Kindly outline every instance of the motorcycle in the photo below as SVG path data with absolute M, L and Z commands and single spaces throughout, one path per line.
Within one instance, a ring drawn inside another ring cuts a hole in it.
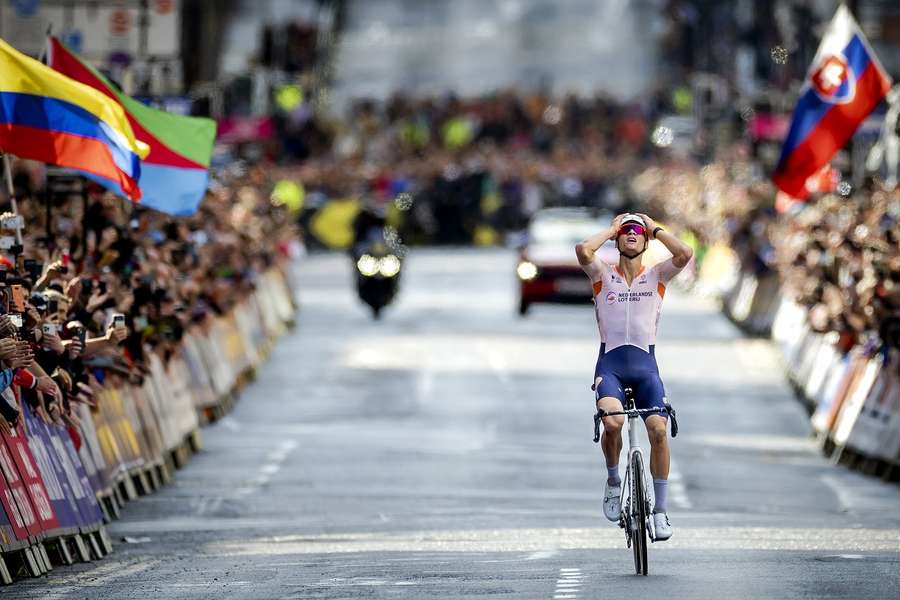
M 402 265 L 400 257 L 393 253 L 384 241 L 378 241 L 362 246 L 356 256 L 357 290 L 359 298 L 371 308 L 374 318 L 379 319 L 383 308 L 392 302 L 399 288 L 399 281 Z

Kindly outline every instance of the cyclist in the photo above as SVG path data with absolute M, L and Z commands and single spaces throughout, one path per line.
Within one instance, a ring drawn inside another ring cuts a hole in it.
M 665 406 L 665 393 L 655 357 L 655 340 L 666 284 L 687 265 L 693 253 L 690 247 L 660 227 L 647 215 L 638 213 L 618 215 L 610 227 L 576 245 L 576 253 L 580 264 L 592 282 L 596 315 L 601 337 L 601 346 L 595 369 L 594 387 L 597 407 L 611 412 L 623 410 L 624 387 L 632 387 L 638 409 Z M 668 540 L 672 533 L 666 510 L 669 452 L 667 438 L 667 415 L 652 414 L 644 417 L 651 446 L 650 472 L 653 478 L 655 502 L 653 514 L 656 541 Z M 604 430 L 601 445 L 605 456 L 608 474 L 603 504 L 605 517 L 618 522 L 620 512 L 621 479 L 619 473 L 619 458 L 623 444 L 621 433 L 625 416 L 603 418 Z M 672 257 L 647 269 L 642 264 L 642 257 L 652 239 L 658 239 L 672 253 Z M 618 266 L 614 268 L 595 257 L 596 251 L 608 240 L 614 240 L 620 255 Z

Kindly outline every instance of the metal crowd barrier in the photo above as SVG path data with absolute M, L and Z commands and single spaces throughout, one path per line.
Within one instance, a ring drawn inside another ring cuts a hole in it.
M 808 322 L 806 310 L 781 293 L 778 277 L 771 273 L 759 279 L 755 274 L 738 271 L 736 258 L 719 256 L 711 269 L 702 264 L 696 287 L 701 290 L 718 290 L 724 313 L 743 330 L 752 334 L 770 336 L 780 348 L 787 377 L 810 413 L 811 424 L 824 453 L 836 464 L 840 463 L 889 480 L 900 480 L 900 352 L 869 345 L 856 345 L 844 354 L 837 345 L 837 332 L 820 333 L 813 330 Z
M 170 480 L 173 470 L 182 466 L 201 446 L 199 427 L 228 413 L 239 391 L 267 357 L 275 340 L 292 326 L 296 308 L 285 271 L 275 266 L 260 276 L 255 291 L 228 313 L 202 328 L 198 326 L 187 332 L 177 352 L 166 364 L 156 355 L 149 356 L 149 373 L 139 387 L 111 373 L 95 393 L 96 409 L 78 405 L 81 426 L 76 430 L 43 422 L 23 403 L 19 426 L 10 434 L 0 433 L 0 580 L 7 585 L 20 577 L 45 575 L 56 566 L 98 559 L 113 551 L 104 525 L 117 516 L 123 503 L 140 495 L 151 493 Z

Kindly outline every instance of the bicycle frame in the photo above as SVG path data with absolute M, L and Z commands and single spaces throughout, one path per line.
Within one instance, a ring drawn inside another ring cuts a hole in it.
M 608 412 L 600 408 L 594 418 L 595 431 L 594 442 L 600 441 L 601 422 L 604 417 L 625 415 L 628 419 L 628 459 L 625 472 L 620 499 L 620 513 L 619 526 L 625 529 L 627 542 L 630 547 L 632 533 L 626 525 L 629 521 L 628 516 L 631 509 L 631 483 L 634 478 L 632 472 L 635 454 L 639 456 L 641 464 L 645 465 L 643 452 L 638 443 L 637 432 L 637 421 L 640 416 L 646 414 L 668 414 L 673 438 L 677 436 L 678 428 L 675 410 L 667 402 L 663 408 L 635 409 L 634 400 L 630 395 L 631 389 L 626 389 L 626 405 L 622 411 Z M 643 496 L 647 500 L 646 515 L 651 514 L 649 503 L 650 493 L 647 476 L 648 472 L 645 468 L 642 482 Z M 652 540 L 656 539 L 652 519 L 648 518 L 647 526 Z
M 631 510 L 632 496 L 631 492 L 632 482 L 634 478 L 632 473 L 635 455 L 639 455 L 641 463 L 644 464 L 644 456 L 643 451 L 638 442 L 637 433 L 637 422 L 640 415 L 632 408 L 628 415 L 628 457 L 620 500 L 620 513 L 619 526 L 626 530 L 626 538 L 630 545 L 632 532 L 626 526 L 626 513 Z M 644 498 L 650 498 L 646 475 L 641 483 L 644 489 Z M 652 527 L 652 519 L 648 519 L 648 528 L 651 533 L 651 538 L 655 538 L 655 532 Z M 650 514 L 650 509 L 648 505 L 646 514 Z
M 628 418 L 628 460 L 620 497 L 619 526 L 625 530 L 626 543 L 633 551 L 636 574 L 646 576 L 648 571 L 647 537 L 651 542 L 655 541 L 655 531 L 650 504 L 650 490 L 648 472 L 644 465 L 644 456 L 637 439 L 637 419 L 643 415 L 668 415 L 673 439 L 677 435 L 678 427 L 675 412 L 664 398 L 664 406 L 641 409 L 636 409 L 632 388 L 625 388 L 625 405 L 623 410 L 610 412 L 599 407 L 594 417 L 594 443 L 599 442 L 601 437 L 601 422 L 603 418 L 623 415 Z M 636 465 L 641 473 L 640 488 L 632 489 L 638 479 L 635 475 Z M 645 506 L 632 504 L 639 501 Z

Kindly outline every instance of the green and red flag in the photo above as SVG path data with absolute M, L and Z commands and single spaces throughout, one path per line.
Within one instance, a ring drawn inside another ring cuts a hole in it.
M 216 124 L 212 119 L 176 115 L 150 107 L 124 94 L 113 85 L 98 71 L 67 48 L 56 37 L 50 37 L 48 62 L 51 67 L 70 78 L 97 89 L 120 104 L 124 110 L 135 136 L 150 147 L 150 153 L 141 161 L 139 186 L 141 193 L 140 204 L 172 215 L 182 216 L 194 214 L 207 189 L 209 168 L 216 131 Z M 130 197 L 116 181 L 98 176 L 94 173 L 84 172 L 85 175 L 124 197 Z

